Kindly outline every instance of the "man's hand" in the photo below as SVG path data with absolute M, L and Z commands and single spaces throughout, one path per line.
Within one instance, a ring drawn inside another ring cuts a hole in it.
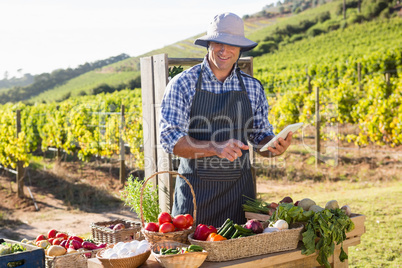
M 195 159 L 203 157 L 217 156 L 221 158 L 226 158 L 230 161 L 233 161 L 242 155 L 242 150 L 248 150 L 249 146 L 244 144 L 240 141 L 235 139 L 231 139 L 226 141 L 221 142 L 207 141 L 203 141 L 197 140 L 188 136 L 183 136 L 176 144 L 173 153 L 178 156 L 190 159 Z
M 274 143 L 274 147 L 276 148 L 270 147 L 268 147 L 268 151 L 263 152 L 259 152 L 261 156 L 269 157 L 273 157 L 278 156 L 284 153 L 290 145 L 292 140 L 293 132 L 289 132 L 289 133 L 286 138 L 287 139 L 280 138 L 276 141 Z M 264 139 L 260 142 L 259 147 L 260 148 L 261 148 L 274 137 L 271 136 Z
M 216 155 L 221 158 L 225 158 L 232 162 L 237 158 L 242 156 L 242 150 L 248 150 L 249 146 L 244 144 L 240 141 L 235 139 L 231 139 L 223 142 L 217 142 L 215 146 L 214 146 L 216 150 Z

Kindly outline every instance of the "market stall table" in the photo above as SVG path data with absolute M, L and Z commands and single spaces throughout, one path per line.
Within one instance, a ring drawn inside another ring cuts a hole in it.
M 277 268 L 286 267 L 311 267 L 320 266 L 316 260 L 317 254 L 308 255 L 308 256 L 301 254 L 301 244 L 297 249 L 252 257 L 230 261 L 220 262 L 204 262 L 201 268 L 209 268 L 228 267 L 232 268 L 239 267 L 273 267 Z M 335 254 L 328 259 L 332 267 L 348 267 L 348 261 L 342 262 L 341 263 L 338 257 L 340 252 L 340 245 L 335 248 Z M 348 253 L 348 248 L 351 246 L 357 246 L 360 242 L 360 236 L 357 236 L 344 241 L 343 247 L 345 252 Z M 145 264 L 140 267 L 158 268 L 162 267 L 151 255 Z M 88 268 L 101 268 L 102 266 L 100 262 L 96 258 L 88 260 Z
M 201 268 L 209 268 L 228 267 L 232 268 L 245 267 L 270 267 L 281 268 L 290 267 L 288 268 L 297 267 L 316 267 L 321 265 L 316 261 L 317 253 L 306 256 L 306 255 L 301 254 L 301 249 L 302 243 L 300 242 L 297 249 L 281 252 L 279 252 L 240 259 L 230 261 L 218 262 L 204 262 Z M 360 214 L 353 214 L 351 218 L 355 225 L 355 229 L 348 233 L 347 234 L 347 238 L 343 243 L 343 249 L 348 255 L 348 248 L 360 244 L 361 240 L 361 235 L 365 233 L 365 225 L 364 227 L 365 216 Z M 341 262 L 339 259 L 340 249 L 340 245 L 336 245 L 334 254 L 328 260 L 332 267 L 337 268 L 348 267 L 348 260 Z M 140 267 L 158 268 L 163 267 L 153 258 L 152 253 L 148 260 Z M 102 266 L 99 260 L 93 258 L 88 261 L 88 268 L 101 268 Z

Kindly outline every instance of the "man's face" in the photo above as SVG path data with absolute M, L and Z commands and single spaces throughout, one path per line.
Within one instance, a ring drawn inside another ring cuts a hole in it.
M 237 60 L 239 56 L 240 52 L 240 47 L 237 47 L 220 43 L 210 42 L 208 50 L 209 51 L 208 56 L 210 66 L 212 70 L 219 80 L 222 75 L 227 77 L 232 69 L 233 66 Z

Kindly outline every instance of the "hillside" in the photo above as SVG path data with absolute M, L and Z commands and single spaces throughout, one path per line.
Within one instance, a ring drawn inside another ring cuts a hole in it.
M 206 51 L 204 48 L 194 45 L 195 39 L 204 34 L 200 34 L 159 49 L 153 50 L 137 57 L 132 57 L 84 74 L 71 80 L 64 84 L 42 93 L 34 97 L 29 99 L 30 102 L 59 100 L 66 99 L 66 97 L 73 96 L 92 94 L 94 89 L 101 87 L 106 84 L 117 89 L 121 84 L 120 89 L 125 88 L 130 88 L 132 89 L 140 87 L 140 58 L 142 57 L 165 53 L 174 58 L 200 58 L 204 56 Z M 259 18 L 250 18 L 245 21 L 245 32 L 247 36 L 252 33 L 275 23 L 276 19 L 261 17 Z M 133 87 L 129 85 L 136 81 Z
M 274 7 L 273 5 L 267 6 L 261 11 L 251 15 L 244 16 L 246 37 L 256 41 L 260 44 L 254 50 L 242 56 L 254 56 L 258 62 L 259 56 L 272 54 L 277 51 L 285 51 L 287 44 L 304 41 L 308 43 L 311 37 L 324 34 L 342 28 L 347 28 L 365 21 L 369 21 L 379 16 L 385 18 L 396 15 L 395 3 L 391 1 L 385 2 L 381 0 L 364 0 L 361 5 L 361 12 L 357 11 L 358 0 L 347 0 L 346 21 L 342 15 L 342 1 L 322 1 L 318 4 L 312 1 L 295 1 L 285 1 L 282 5 Z M 204 33 L 200 34 L 159 49 L 153 50 L 137 57 L 130 57 L 71 77 L 64 77 L 62 82 L 54 86 L 38 84 L 34 89 L 21 87 L 10 89 L 3 88 L 0 94 L 1 102 L 21 100 L 31 103 L 36 102 L 60 101 L 73 96 L 92 95 L 104 92 L 111 92 L 126 89 L 140 88 L 140 57 L 166 53 L 171 57 L 203 57 L 206 49 L 193 45 L 194 40 Z M 48 79 L 46 75 L 36 79 L 42 81 Z

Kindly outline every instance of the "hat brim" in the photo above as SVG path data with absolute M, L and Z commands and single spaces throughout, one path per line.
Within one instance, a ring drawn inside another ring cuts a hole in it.
M 208 42 L 215 42 L 233 46 L 240 47 L 242 52 L 244 52 L 252 49 L 258 45 L 257 43 L 250 40 L 244 37 L 240 36 L 233 35 L 221 33 L 217 33 L 219 34 L 209 35 L 205 35 L 195 40 L 194 44 L 205 47 L 208 47 Z

